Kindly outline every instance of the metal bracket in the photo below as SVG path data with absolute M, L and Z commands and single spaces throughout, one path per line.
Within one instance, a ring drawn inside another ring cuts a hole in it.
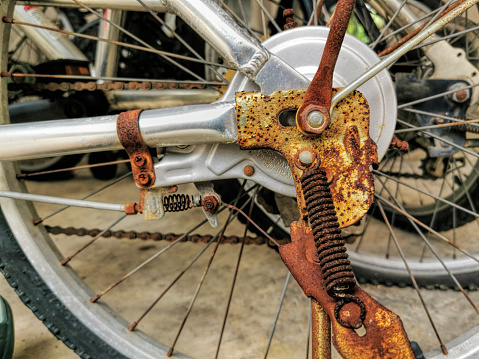
M 141 188 L 150 188 L 155 182 L 156 177 L 153 165 L 153 160 L 148 148 L 141 135 L 139 127 L 139 119 L 140 113 L 144 110 L 141 109 L 120 113 L 117 118 L 117 133 L 121 144 L 125 149 L 130 159 L 134 179 L 137 185 Z

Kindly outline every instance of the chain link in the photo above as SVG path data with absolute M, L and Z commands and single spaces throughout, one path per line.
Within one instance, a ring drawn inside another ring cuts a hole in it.
M 60 91 L 64 92 L 69 91 L 93 91 L 100 90 L 104 91 L 121 90 L 150 90 L 173 89 L 203 89 L 209 87 L 219 91 L 221 86 L 215 86 L 193 83 L 156 82 L 111 82 L 99 83 L 91 81 L 92 82 L 68 82 L 32 83 L 10 83 L 8 86 L 8 90 L 13 91 L 17 91 L 21 90 L 34 92 L 39 91 Z
M 101 237 L 110 238 L 112 237 L 120 239 L 133 239 L 152 240 L 156 241 L 163 240 L 172 242 L 179 238 L 181 235 L 170 233 L 165 233 L 167 234 L 157 232 L 153 233 L 147 232 L 125 231 L 121 230 L 115 231 L 110 231 L 105 232 Z M 99 229 L 92 229 L 68 227 L 66 228 L 58 226 L 50 226 L 46 225 L 45 228 L 49 233 L 54 235 L 63 234 L 69 236 L 89 236 L 94 237 L 103 232 Z M 207 243 L 212 239 L 212 235 L 200 235 L 196 234 L 194 235 L 186 236 L 181 242 Z M 267 243 L 267 239 L 259 236 L 255 237 L 246 236 L 245 240 L 245 244 L 251 244 L 262 245 Z M 241 242 L 242 238 L 234 235 L 223 236 L 221 243 L 236 244 Z M 288 239 L 283 239 L 285 240 L 279 241 L 282 244 L 290 241 Z

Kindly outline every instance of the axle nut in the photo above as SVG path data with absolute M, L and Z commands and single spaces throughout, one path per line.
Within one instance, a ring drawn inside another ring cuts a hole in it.
M 216 193 L 206 193 L 202 198 L 202 203 L 201 203 L 204 210 L 208 212 L 216 212 L 221 202 L 220 198 L 219 197 Z

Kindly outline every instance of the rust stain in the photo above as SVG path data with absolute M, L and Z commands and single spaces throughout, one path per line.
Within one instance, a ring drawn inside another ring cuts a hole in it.
M 366 308 L 363 323 L 366 333 L 361 337 L 355 330 L 346 328 L 336 321 L 334 313 L 337 302 L 335 298 L 330 297 L 324 284 L 324 280 L 320 265 L 313 258 L 316 250 L 315 243 L 310 229 L 306 226 L 294 221 L 291 226 L 291 238 L 292 242 L 279 247 L 280 254 L 284 262 L 306 295 L 316 300 L 326 312 L 331 320 L 333 340 L 334 345 L 343 358 L 350 359 L 366 358 L 371 359 L 381 358 L 402 359 L 415 358 L 409 340 L 399 317 L 377 302 L 356 285 L 352 290 L 351 294 L 360 299 Z M 353 323 L 358 322 L 360 313 L 359 307 L 355 303 L 351 302 L 343 305 L 340 309 L 340 315 L 343 320 Z
M 120 113 L 117 118 L 117 132 L 120 142 L 125 149 L 130 159 L 134 179 L 137 185 L 141 188 L 146 188 L 150 187 L 155 183 L 156 177 L 153 165 L 153 161 L 150 153 L 141 135 L 138 122 L 140 113 L 144 110 L 141 109 Z
M 332 95 L 331 90 L 334 70 L 354 6 L 356 0 L 340 0 L 336 6 L 334 16 L 319 66 L 317 71 L 306 91 L 303 102 L 297 113 L 297 122 L 298 126 L 303 133 L 310 136 L 315 136 L 323 132 L 330 124 L 330 110 Z M 314 111 L 318 111 L 324 116 L 324 123 L 320 127 L 314 128 L 308 122 L 308 115 Z
M 356 91 L 336 105 L 332 113 L 332 122 L 329 128 L 314 138 L 307 136 L 296 127 L 282 127 L 278 121 L 278 114 L 285 110 L 297 109 L 301 106 L 306 89 L 298 90 L 278 91 L 266 97 L 259 92 L 243 92 L 236 95 L 236 107 L 239 145 L 241 149 L 274 149 L 281 153 L 286 159 L 291 169 L 296 188 L 299 208 L 304 218 L 308 217 L 299 179 L 303 173 L 304 168 L 296 166 L 298 156 L 301 151 L 310 150 L 318 153 L 322 168 L 326 169 L 332 195 L 341 229 L 356 222 L 366 213 L 373 201 L 374 194 L 373 177 L 369 166 L 378 164 L 376 146 L 369 136 L 369 105 L 362 94 Z M 333 95 L 339 89 L 333 89 Z

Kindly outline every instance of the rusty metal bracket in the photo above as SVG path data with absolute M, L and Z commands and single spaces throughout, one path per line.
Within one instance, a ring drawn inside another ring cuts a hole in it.
M 341 229 L 358 221 L 366 213 L 373 202 L 374 192 L 374 182 L 370 167 L 378 163 L 376 145 L 369 136 L 369 106 L 363 95 L 358 90 L 336 105 L 332 112 L 333 124 L 316 138 L 307 136 L 296 127 L 283 127 L 278 120 L 279 114 L 286 110 L 294 110 L 301 106 L 305 90 L 298 90 L 279 91 L 266 96 L 258 92 L 245 92 L 236 94 L 237 111 L 238 141 L 241 149 L 274 149 L 281 153 L 286 159 L 292 172 L 296 188 L 299 209 L 303 219 L 307 220 L 307 211 L 302 194 L 300 179 L 303 173 L 304 166 L 297 166 L 299 155 L 304 152 L 319 153 L 321 164 L 326 170 L 339 222 Z M 339 91 L 333 88 L 333 93 Z
M 316 249 L 311 230 L 305 225 L 294 221 L 291 227 L 291 243 L 279 247 L 280 254 L 284 262 L 306 295 L 316 300 L 326 312 L 331 319 L 333 344 L 344 359 L 380 359 L 384 358 L 399 359 L 411 359 L 415 358 L 413 351 L 400 319 L 397 315 L 385 308 L 356 285 L 351 295 L 360 299 L 367 309 L 363 323 L 366 333 L 362 336 L 353 329 L 347 328 L 334 319 L 335 315 L 334 311 L 339 309 L 339 316 L 354 327 L 357 322 L 361 320 L 361 309 L 353 302 L 346 302 L 338 309 L 336 300 L 328 295 L 320 265 L 313 259 Z
M 130 159 L 134 179 L 137 185 L 141 188 L 150 188 L 155 182 L 156 177 L 153 165 L 153 160 L 149 151 L 149 150 L 142 137 L 139 128 L 139 119 L 140 113 L 144 110 L 140 109 L 120 113 L 117 118 L 117 133 L 121 144 L 125 149 Z

